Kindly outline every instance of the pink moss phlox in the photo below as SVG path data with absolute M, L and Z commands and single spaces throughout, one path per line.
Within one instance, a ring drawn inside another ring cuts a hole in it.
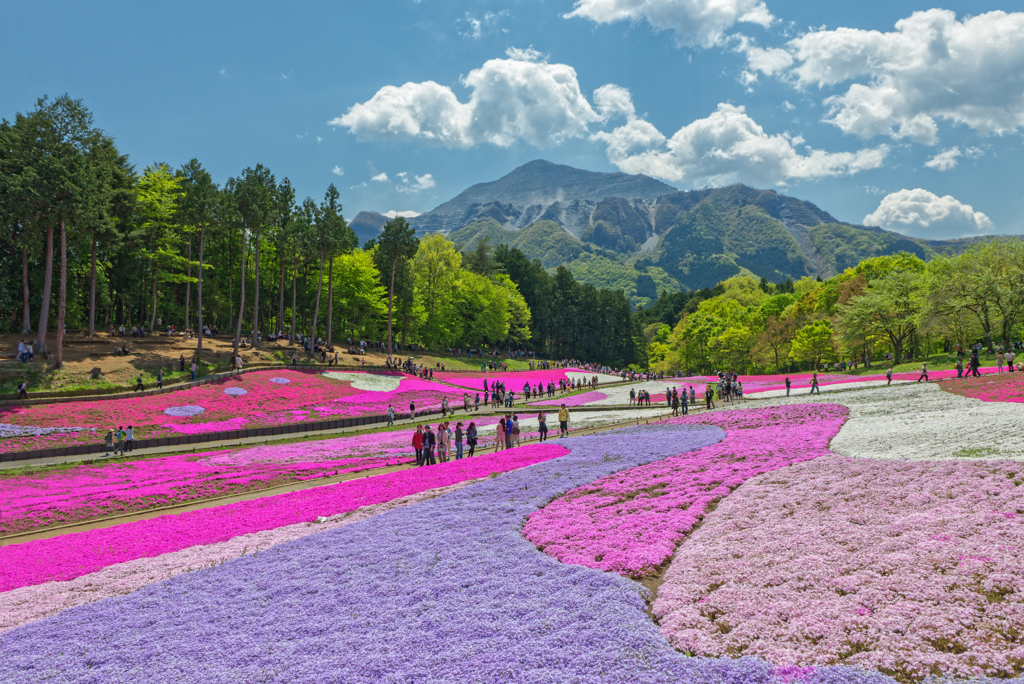
M 500 452 L 421 468 L 410 469 L 216 507 L 161 516 L 157 518 L 13 545 L 0 548 L 0 591 L 52 581 L 63 581 L 91 573 L 110 565 L 144 557 L 152 557 L 198 545 L 221 542 L 237 536 L 331 516 L 424 491 L 519 468 L 561 456 L 569 452 L 563 447 L 552 444 L 534 444 Z
M 705 514 L 709 506 L 753 476 L 826 454 L 830 438 L 837 433 L 848 413 L 846 408 L 828 403 L 727 411 L 670 419 L 669 423 L 718 425 L 727 431 L 727 437 L 718 444 L 650 464 L 632 468 L 571 491 L 529 516 L 523 534 L 543 551 L 562 561 L 636 577 L 649 573 L 670 558 L 679 542 Z

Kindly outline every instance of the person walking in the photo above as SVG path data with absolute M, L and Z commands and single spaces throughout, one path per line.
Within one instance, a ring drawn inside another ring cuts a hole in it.
M 471 422 L 467 430 L 467 445 L 469 446 L 468 457 L 472 457 L 474 454 L 476 446 L 478 442 L 478 434 L 475 422 Z
M 690 404 L 696 405 L 696 394 L 695 390 L 693 386 L 689 386 L 689 392 Z
M 126 434 L 123 429 L 123 426 L 119 426 L 115 434 L 115 439 L 116 443 L 114 452 L 116 456 L 119 452 L 122 456 L 124 453 L 124 442 Z
M 479 411 L 480 401 L 480 395 L 479 393 L 475 393 L 474 398 L 474 411 L 478 412 Z
M 389 404 L 387 411 L 387 426 L 389 427 L 393 426 L 395 418 L 395 412 L 393 406 Z
M 923 363 L 921 370 L 921 374 L 917 381 L 919 383 L 922 379 L 926 382 L 929 382 L 928 378 L 927 363 Z
M 455 455 L 455 460 L 461 460 L 463 457 L 463 448 L 464 432 L 462 426 L 462 422 L 457 422 L 454 433 Z
M 27 387 L 28 385 L 27 380 L 23 380 L 18 386 L 18 393 L 17 400 L 28 400 L 27 391 Z
M 1008 372 L 1014 372 L 1015 355 L 1012 348 L 1005 353 L 1005 359 L 1007 364 Z
M 160 369 L 157 373 L 156 380 L 157 378 L 157 389 L 162 388 L 163 380 L 162 369 Z
M 190 366 L 191 380 L 194 381 L 196 377 L 197 365 L 196 361 L 197 360 L 193 359 Z
M 707 384 L 705 394 L 706 410 L 710 410 L 715 408 L 714 400 L 714 396 L 715 390 L 713 384 Z
M 415 451 L 417 466 L 421 466 L 424 465 L 423 458 L 423 446 L 424 436 L 422 426 L 418 425 L 412 437 L 412 445 Z
M 540 442 L 546 441 L 548 430 L 546 419 L 546 413 L 542 411 L 538 415 L 539 439 Z
M 785 380 L 786 396 L 789 397 L 791 392 L 791 381 L 790 377 L 786 376 Z
M 109 457 L 112 451 L 114 451 L 114 429 L 111 427 L 105 437 L 105 456 Z
M 125 432 L 125 447 L 122 451 L 122 453 L 134 451 L 134 433 L 133 426 L 130 424 Z
M 688 403 L 689 396 L 687 391 L 685 386 L 680 394 L 681 404 L 681 410 L 683 415 L 688 415 L 688 409 L 689 401 Z
M 679 416 L 679 412 L 680 404 L 679 399 L 678 392 L 673 390 L 670 394 L 669 399 L 669 403 L 672 410 L 673 416 Z
M 814 394 L 816 393 L 820 395 L 820 388 L 818 382 L 817 373 L 812 374 L 810 394 Z
M 558 437 L 568 436 L 570 415 L 569 411 L 564 403 L 562 403 L 558 413 L 560 433 Z
M 411 401 L 410 406 L 410 419 L 415 419 L 416 414 L 415 411 L 415 403 Z
M 890 386 L 892 381 L 893 371 L 891 367 L 889 367 L 886 372 L 885 375 L 887 379 L 887 383 L 886 386 Z
M 143 379 L 143 375 L 140 373 L 137 378 L 136 385 L 134 391 L 136 392 L 140 391 L 144 391 Z

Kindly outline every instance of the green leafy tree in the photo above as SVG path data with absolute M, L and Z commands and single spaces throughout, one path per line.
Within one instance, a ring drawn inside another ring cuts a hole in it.
M 833 332 L 831 324 L 825 320 L 819 320 L 807 324 L 797 331 L 792 341 L 790 355 L 795 361 L 809 363 L 813 369 L 819 369 L 823 361 L 831 361 L 834 357 Z
M 922 277 L 920 273 L 908 270 L 892 272 L 871 282 L 864 294 L 850 298 L 849 303 L 837 305 L 837 329 L 841 341 L 858 344 L 864 335 L 883 337 L 889 342 L 898 363 L 903 357 L 905 343 L 916 332 L 916 320 L 919 312 Z
M 181 179 L 182 194 L 179 201 L 179 210 L 182 222 L 198 232 L 199 240 L 199 253 L 197 287 L 197 328 L 198 332 L 196 352 L 197 362 L 201 357 L 202 352 L 204 323 L 203 314 L 203 284 L 204 256 L 206 232 L 214 219 L 219 198 L 218 189 L 209 172 L 205 170 L 197 159 L 193 158 L 179 170 L 178 175 Z M 189 321 L 188 310 L 188 289 L 186 299 L 186 327 Z M 191 259 L 191 240 L 189 246 L 189 259 Z
M 246 230 L 253 238 L 254 262 L 254 295 L 251 338 L 253 346 L 258 345 L 260 277 L 261 231 L 271 222 L 276 207 L 277 189 L 275 178 L 268 168 L 258 163 L 254 168 L 246 168 L 232 186 L 235 205 L 243 227 L 243 236 Z M 244 257 L 245 251 L 243 247 L 241 286 L 243 294 L 239 311 L 234 344 L 237 353 L 244 312 L 244 284 L 245 280 Z
M 421 239 L 412 263 L 412 268 L 415 280 L 416 295 L 427 316 L 421 335 L 428 345 L 441 345 L 452 340 L 457 312 L 454 302 L 454 294 L 459 286 L 462 256 L 453 243 L 444 234 L 434 233 Z
M 367 244 L 367 249 L 373 249 L 374 260 L 382 277 L 387 279 L 388 295 L 388 353 L 393 354 L 393 314 L 396 285 L 396 275 L 399 283 L 406 279 L 409 270 L 409 262 L 417 253 L 419 242 L 415 237 L 414 231 L 401 216 L 386 222 L 381 235 L 378 239 Z
M 182 272 L 190 262 L 178 254 L 176 249 L 180 236 L 175 220 L 177 200 L 181 189 L 182 179 L 176 176 L 167 164 L 160 163 L 146 168 L 138 182 L 136 215 L 140 223 L 146 244 L 144 254 L 150 263 L 151 300 L 149 330 L 155 329 L 157 314 L 157 282 L 182 283 L 188 278 Z

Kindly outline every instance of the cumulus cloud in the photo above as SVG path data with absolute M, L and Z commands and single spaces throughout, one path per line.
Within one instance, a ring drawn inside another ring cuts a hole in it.
M 575 70 L 566 64 L 548 64 L 536 50 L 508 49 L 508 59 L 494 59 L 471 71 L 460 83 L 471 92 L 467 101 L 461 103 L 451 88 L 431 81 L 383 87 L 370 100 L 352 106 L 347 113 L 330 121 L 330 125 L 346 128 L 361 140 L 385 140 L 418 139 L 445 146 L 467 148 L 484 143 L 507 147 L 520 140 L 541 148 L 557 145 L 567 139 L 586 135 L 588 126 L 600 118 L 581 92 Z
M 924 166 L 941 171 L 951 170 L 957 166 L 959 157 L 963 154 L 959 147 L 954 147 L 942 151 L 924 163 Z
M 992 222 L 984 213 L 974 210 L 971 205 L 961 203 L 950 195 L 940 197 L 926 190 L 918 188 L 912 190 L 904 189 L 886 196 L 875 211 L 864 218 L 864 224 L 877 226 L 915 237 L 935 239 L 953 238 L 977 234 L 992 230 Z
M 371 181 L 380 182 L 387 182 L 389 179 L 387 172 L 381 172 L 375 175 L 371 179 Z
M 399 192 L 408 193 L 418 193 L 431 188 L 437 185 L 431 174 L 416 175 L 413 182 L 409 181 L 407 174 L 403 172 L 397 175 L 402 178 L 404 184 L 395 187 Z
M 338 176 L 343 176 L 344 174 L 344 170 L 339 165 L 335 165 L 331 171 L 334 174 Z
M 882 135 L 929 144 L 938 142 L 937 118 L 968 126 L 983 134 L 1006 134 L 1024 127 L 1024 44 L 1024 13 L 990 12 L 958 21 L 953 11 L 930 9 L 898 21 L 892 33 L 848 28 L 812 31 L 789 42 L 786 47 L 795 61 L 787 75 L 800 87 L 829 87 L 852 81 L 847 90 L 826 100 L 829 111 L 826 120 L 842 130 L 865 138 Z
M 767 27 L 775 20 L 762 0 L 577 0 L 573 11 L 565 15 L 566 18 L 580 17 L 602 24 L 624 21 L 635 23 L 645 21 L 657 31 L 669 30 L 673 32 L 678 46 L 689 45 L 709 47 L 722 43 L 725 39 L 725 31 L 738 22 L 752 23 Z
M 413 211 L 409 210 L 405 211 L 400 211 L 390 210 L 382 214 L 392 219 L 398 217 L 409 218 L 413 218 L 419 216 L 420 212 Z
M 709 117 L 694 121 L 682 127 L 670 138 L 665 136 L 650 123 L 634 116 L 623 125 L 609 132 L 597 132 L 590 137 L 607 145 L 608 159 L 623 172 L 643 174 L 671 181 L 705 181 L 713 185 L 741 182 L 762 186 L 785 184 L 787 181 L 848 174 L 880 167 L 890 150 L 886 145 L 852 152 L 831 153 L 806 147 L 799 136 L 770 135 L 746 113 L 744 107 L 721 103 Z

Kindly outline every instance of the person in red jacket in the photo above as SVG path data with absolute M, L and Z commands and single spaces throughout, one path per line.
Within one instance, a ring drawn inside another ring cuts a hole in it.
M 423 465 L 423 444 L 424 436 L 422 430 L 422 426 L 417 426 L 417 427 L 412 439 L 412 445 L 415 449 L 417 466 Z

